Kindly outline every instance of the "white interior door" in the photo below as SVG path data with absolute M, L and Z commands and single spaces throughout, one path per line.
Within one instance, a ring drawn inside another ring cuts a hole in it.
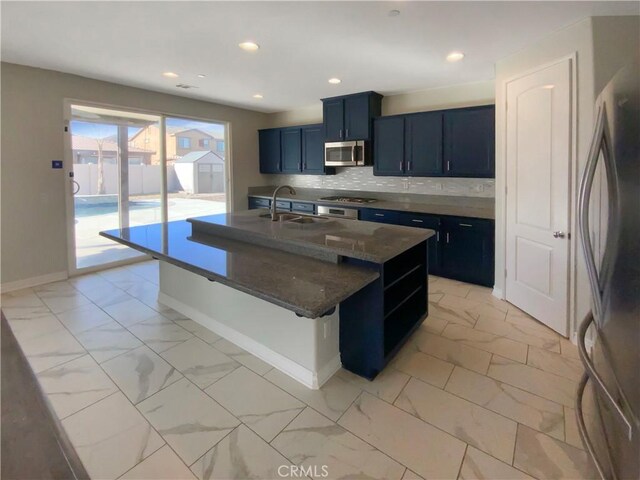
M 568 332 L 569 232 L 570 176 L 572 129 L 572 101 L 571 60 L 567 59 L 511 81 L 507 83 L 506 160 L 507 179 L 506 210 L 507 214 L 506 237 L 506 299 L 535 318 L 565 336 Z

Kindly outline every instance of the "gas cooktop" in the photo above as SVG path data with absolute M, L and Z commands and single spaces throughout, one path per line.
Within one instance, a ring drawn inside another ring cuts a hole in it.
M 318 200 L 325 201 L 329 201 L 345 203 L 361 203 L 359 204 L 368 203 L 372 203 L 376 201 L 376 199 L 370 198 L 357 197 L 341 196 L 330 196 L 326 197 L 322 197 Z

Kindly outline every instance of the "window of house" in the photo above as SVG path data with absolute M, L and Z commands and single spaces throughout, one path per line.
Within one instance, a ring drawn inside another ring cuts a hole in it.
M 180 148 L 187 149 L 191 148 L 191 143 L 190 138 L 186 137 L 178 137 L 178 144 Z
M 218 152 L 224 152 L 225 150 L 225 144 L 224 140 L 218 140 L 217 143 L 216 147 Z
M 208 139 L 200 139 L 199 142 L 199 146 L 205 148 L 209 148 L 210 146 L 210 140 Z

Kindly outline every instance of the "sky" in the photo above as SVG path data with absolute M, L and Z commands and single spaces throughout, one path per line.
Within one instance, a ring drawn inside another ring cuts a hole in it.
M 76 121 L 71 121 L 71 128 L 72 134 L 95 138 L 102 138 L 116 135 L 118 128 L 114 125 Z M 204 131 L 220 139 L 224 139 L 224 125 L 220 124 L 204 122 L 167 117 L 166 122 L 167 126 L 176 127 L 180 127 L 186 129 L 196 128 Z M 129 127 L 129 138 L 141 129 L 138 127 Z

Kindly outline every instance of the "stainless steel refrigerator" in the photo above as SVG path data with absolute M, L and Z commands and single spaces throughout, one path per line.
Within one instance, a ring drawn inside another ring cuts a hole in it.
M 599 95 L 596 104 L 596 126 L 586 169 L 580 186 L 578 218 L 582 245 L 591 287 L 592 310 L 580 327 L 578 334 L 580 355 L 586 371 L 579 386 L 576 408 L 579 429 L 585 446 L 602 478 L 623 480 L 640 478 L 640 182 L 640 72 L 638 58 L 617 73 Z M 603 238 L 601 248 L 594 247 L 596 242 L 589 234 L 598 229 L 592 222 L 594 208 L 599 208 L 606 221 L 600 230 Z M 586 385 L 593 394 L 594 404 L 587 411 L 583 400 Z M 585 340 L 594 342 L 590 354 L 585 347 Z M 600 172 L 603 180 L 598 188 L 593 188 L 598 182 Z M 602 202 L 592 201 L 597 194 L 602 196 Z

